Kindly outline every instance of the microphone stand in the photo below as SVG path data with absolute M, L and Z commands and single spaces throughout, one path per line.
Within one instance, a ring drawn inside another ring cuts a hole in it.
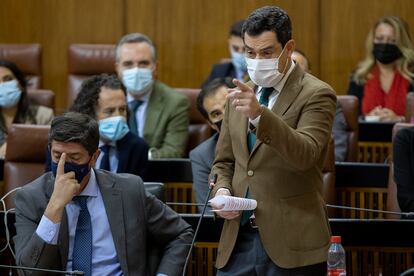
M 182 276 L 185 276 L 188 264 L 192 251 L 201 223 L 202 220 L 206 210 L 212 189 L 216 183 L 218 178 L 217 174 L 215 174 L 210 177 L 210 183 L 208 193 L 205 199 L 205 200 L 201 215 L 198 221 L 198 223 L 195 231 L 194 236 L 191 243 L 189 251 L 186 258 L 183 270 Z

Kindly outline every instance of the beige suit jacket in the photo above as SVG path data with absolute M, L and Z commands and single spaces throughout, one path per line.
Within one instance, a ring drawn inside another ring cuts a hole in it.
M 219 188 L 228 188 L 234 196 L 244 197 L 248 188 L 253 198 L 257 200 L 258 204 L 255 214 L 261 240 L 267 253 L 274 263 L 283 268 L 293 268 L 326 261 L 330 235 L 330 230 L 324 201 L 321 193 L 323 180 L 322 171 L 336 106 L 336 97 L 331 87 L 309 74 L 304 73 L 299 67 L 295 66 L 272 109 L 264 108 L 257 130 L 257 141 L 250 155 L 247 146 L 247 133 L 248 119 L 234 109 L 231 105 L 227 104 L 225 116 L 216 150 L 216 157 L 212 172 L 218 174 L 218 181 L 212 193 L 214 195 Z M 216 266 L 220 268 L 224 267 L 229 259 L 236 242 L 240 219 L 225 221 L 219 245 Z

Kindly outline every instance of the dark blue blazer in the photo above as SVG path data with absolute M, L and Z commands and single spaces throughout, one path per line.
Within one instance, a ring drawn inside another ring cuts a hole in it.
M 146 142 L 141 138 L 130 132 L 128 132 L 124 137 L 116 142 L 118 161 L 118 166 L 117 173 L 129 173 L 141 176 L 145 181 L 145 174 L 147 166 L 148 160 L 148 146 Z M 45 172 L 51 171 L 51 156 L 50 151 L 47 147 L 46 153 L 46 157 Z
M 228 77 L 232 78 L 236 78 L 236 71 L 234 65 L 230 62 L 226 63 L 219 63 L 214 65 L 207 80 L 203 83 L 203 87 L 211 81 L 216 78 L 224 78 Z

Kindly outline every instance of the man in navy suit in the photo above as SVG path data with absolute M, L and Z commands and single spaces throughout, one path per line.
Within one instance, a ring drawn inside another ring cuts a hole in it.
M 143 139 L 132 133 L 129 129 L 127 122 L 127 114 L 128 110 L 126 98 L 126 90 L 121 81 L 114 75 L 101 74 L 88 79 L 83 82 L 79 92 L 70 110 L 88 115 L 99 122 L 100 141 L 99 146 L 101 153 L 97 159 L 95 167 L 116 173 L 131 173 L 145 178 L 145 172 L 148 160 L 148 145 Z M 46 171 L 50 171 L 50 153 L 49 153 L 46 167 Z
M 121 81 L 114 75 L 101 74 L 84 81 L 71 109 L 71 111 L 87 114 L 99 122 L 100 140 L 99 146 L 101 153 L 96 162 L 96 167 L 102 169 L 117 173 L 130 173 L 139 175 L 143 177 L 147 165 L 148 157 L 148 146 L 144 140 L 131 132 L 127 123 L 127 115 L 128 109 L 126 97 L 126 90 Z
M 218 132 L 199 145 L 190 152 L 189 156 L 192 164 L 193 184 L 197 203 L 204 203 L 209 188 L 208 183 L 208 178 L 214 159 L 216 146 L 225 109 L 227 90 L 231 84 L 226 82 L 224 78 L 218 78 L 211 81 L 207 86 L 202 89 L 197 98 L 197 107 L 199 111 L 207 121 L 211 128 Z M 199 207 L 199 211 L 202 212 L 202 207 Z
M 207 85 L 211 81 L 217 78 L 227 78 L 231 79 L 235 78 L 240 80 L 247 81 L 248 79 L 247 70 L 247 66 L 245 61 L 244 52 L 244 46 L 243 41 L 241 37 L 241 33 L 244 19 L 233 24 L 230 31 L 228 41 L 231 58 L 228 62 L 223 62 L 214 64 L 208 79 L 204 82 L 203 86 Z

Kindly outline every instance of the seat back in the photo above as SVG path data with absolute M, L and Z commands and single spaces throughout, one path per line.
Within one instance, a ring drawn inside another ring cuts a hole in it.
M 144 182 L 144 186 L 146 191 L 150 193 L 156 197 L 160 200 L 164 202 L 165 202 L 165 191 L 164 184 L 160 182 Z
M 4 193 L 6 193 L 17 187 L 20 187 L 32 181 L 43 174 L 45 165 L 45 151 L 48 141 L 49 126 L 48 126 L 14 124 L 10 127 L 7 139 L 7 146 L 5 158 L 4 173 Z M 7 208 L 14 207 L 14 203 L 9 196 L 6 200 Z
M 28 98 L 31 104 L 45 106 L 50 108 L 54 110 L 55 106 L 55 95 L 52 90 L 40 89 L 31 89 L 29 90 L 28 91 Z
M 186 156 L 188 156 L 188 153 L 199 144 L 210 137 L 212 133 L 211 129 L 204 118 L 200 113 L 197 108 L 197 97 L 201 90 L 202 89 L 184 88 L 175 88 L 176 91 L 187 96 L 191 104 L 190 113 L 189 140 L 187 146 Z
M 397 192 L 397 186 L 394 179 L 394 171 L 393 169 L 394 167 L 392 158 L 390 158 L 390 165 L 388 181 L 387 192 L 387 197 L 386 210 L 389 211 L 400 212 L 401 210 L 398 203 Z M 410 127 L 414 126 L 413 124 L 405 123 L 396 123 L 393 128 L 392 135 L 392 141 L 394 142 L 395 135 L 396 135 L 398 131 L 404 128 Z M 396 219 L 401 218 L 399 217 L 401 216 L 397 215 L 386 214 L 385 217 L 389 219 Z
M 70 44 L 68 52 L 68 84 L 67 105 L 68 109 L 72 104 L 78 93 L 79 88 L 84 80 L 92 76 L 104 73 L 111 74 L 115 74 L 115 45 L 109 44 Z
M 28 88 L 36 89 L 42 87 L 41 58 L 41 46 L 38 44 L 0 44 L 0 59 L 10 61 L 16 64 L 19 69 L 24 73 L 28 80 Z
M 405 118 L 406 116 L 406 122 L 409 122 L 414 123 L 414 92 L 408 92 L 406 98 L 406 113 Z
M 322 194 L 326 204 L 330 204 L 335 205 L 336 203 L 335 175 L 335 164 L 334 141 L 332 137 L 329 142 L 323 169 L 322 171 L 323 175 L 323 185 Z M 328 208 L 328 216 L 332 218 L 332 217 L 336 217 L 336 209 Z
M 359 105 L 358 98 L 354 96 L 348 95 L 337 95 L 338 104 L 340 104 L 342 108 L 347 125 L 348 141 L 348 145 L 347 156 L 345 161 L 350 162 L 357 162 L 358 158 L 358 141 L 359 127 L 358 123 Z

